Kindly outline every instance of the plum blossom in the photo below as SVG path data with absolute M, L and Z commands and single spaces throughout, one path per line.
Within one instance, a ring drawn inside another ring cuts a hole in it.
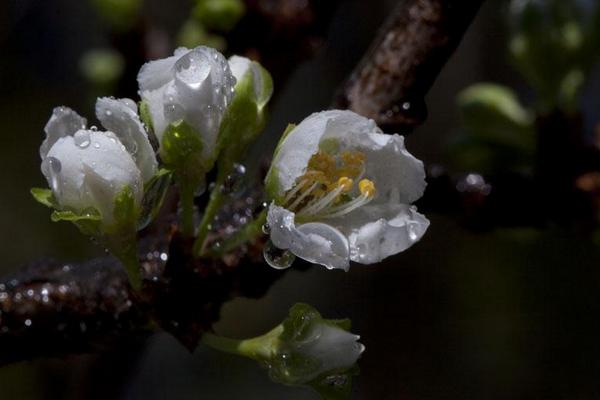
M 41 169 L 51 188 L 56 207 L 60 210 L 83 214 L 92 212 L 100 214 L 102 225 L 109 226 L 114 223 L 114 210 L 116 197 L 127 187 L 132 191 L 135 205 L 139 207 L 143 197 L 144 183 L 153 177 L 157 169 L 157 160 L 144 128 L 137 115 L 137 108 L 134 102 L 128 99 L 99 98 L 96 105 L 97 117 L 108 131 L 100 131 L 94 126 L 87 128 L 86 120 L 68 107 L 56 107 L 45 128 L 46 137 L 40 148 Z
M 423 164 L 406 150 L 403 137 L 399 135 L 386 135 L 370 120 L 350 111 L 332 110 L 313 114 L 284 134 L 275 152 L 274 158 L 266 179 L 267 192 L 273 200 L 268 210 L 267 221 L 270 231 L 270 238 L 275 247 L 288 250 L 300 258 L 326 267 L 347 270 L 351 261 L 363 264 L 373 264 L 407 249 L 421 238 L 429 226 L 429 220 L 410 205 L 423 195 L 426 184 Z
M 203 46 L 191 50 L 182 47 L 175 50 L 174 56 L 149 62 L 143 65 L 138 74 L 138 80 L 141 96 L 148 108 L 154 133 L 161 144 L 165 132 L 169 125 L 181 121 L 193 128 L 200 137 L 202 144 L 201 156 L 205 160 L 213 160 L 216 156 L 216 145 L 221 121 L 234 92 L 235 79 L 224 56 L 215 49 Z

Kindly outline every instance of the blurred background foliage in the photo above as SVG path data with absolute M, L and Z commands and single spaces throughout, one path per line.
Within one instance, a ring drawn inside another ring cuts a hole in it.
M 234 337 L 254 337 L 280 322 L 293 302 L 308 302 L 329 318 L 350 317 L 367 350 L 360 362 L 361 374 L 355 385 L 355 399 L 591 399 L 599 397 L 600 347 L 596 341 L 600 333 L 600 250 L 590 237 L 563 227 L 496 229 L 478 233 L 464 229 L 453 217 L 431 214 L 432 225 L 422 243 L 376 267 L 354 268 L 348 273 L 314 267 L 304 272 L 293 270 L 273 286 L 268 295 L 259 300 L 236 299 L 225 306 L 216 332 Z M 99 95 L 136 96 L 135 74 L 144 60 L 169 54 L 178 45 L 206 44 L 259 57 L 270 55 L 234 45 L 236 28 L 248 23 L 250 3 L 272 8 L 285 3 L 293 7 L 311 4 L 305 0 L 278 1 L 173 0 L 167 4 L 159 0 L 9 0 L 0 3 L 0 128 L 0 175 L 3 183 L 0 210 L 1 273 L 8 274 L 29 261 L 47 257 L 76 261 L 99 255 L 100 251 L 67 224 L 50 224 L 47 211 L 29 199 L 29 187 L 43 185 L 37 156 L 43 128 L 54 106 L 66 104 L 91 117 L 94 98 Z M 446 165 L 451 173 L 530 174 L 535 170 L 541 118 L 557 110 L 566 115 L 580 115 L 583 135 L 592 144 L 600 109 L 600 84 L 598 64 L 600 15 L 596 0 L 534 0 L 530 1 L 488 1 L 427 98 L 430 119 L 406 140 L 409 150 L 428 165 Z M 0 369 L 0 394 L 6 399 L 315 399 L 313 392 L 274 385 L 252 362 L 200 348 L 192 355 L 166 334 L 159 334 L 147 342 L 128 343 L 97 355 L 74 356 L 63 360 L 37 360 Z M 290 74 L 278 74 L 270 124 L 249 159 L 268 157 L 287 122 L 297 122 L 310 113 L 328 107 L 338 86 L 353 68 L 396 1 L 338 1 L 314 57 L 297 63 Z M 560 168 L 568 168 L 571 159 L 558 157 L 552 161 Z M 515 214 L 526 198 L 514 191 Z M 555 214 L 571 214 L 572 208 L 556 206 Z M 265 41 L 259 29 L 253 41 Z M 312 37 L 307 47 L 317 48 Z M 272 47 L 273 54 L 285 49 Z

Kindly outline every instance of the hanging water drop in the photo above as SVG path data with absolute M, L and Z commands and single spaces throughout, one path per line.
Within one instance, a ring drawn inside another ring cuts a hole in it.
M 283 250 L 275 247 L 273 243 L 269 240 L 265 245 L 263 249 L 263 255 L 266 262 L 274 269 L 283 270 L 291 267 L 295 259 L 295 255 L 288 250 Z
M 90 128 L 90 130 L 95 132 L 98 131 L 98 127 L 94 125 L 93 124 Z

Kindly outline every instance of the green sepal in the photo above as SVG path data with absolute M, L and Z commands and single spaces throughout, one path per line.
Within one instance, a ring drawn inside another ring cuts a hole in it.
M 70 222 L 77 226 L 78 228 L 83 234 L 91 236 L 97 236 L 101 235 L 102 229 L 102 217 L 99 211 L 94 208 L 90 208 L 80 213 L 66 210 L 55 210 L 51 215 L 51 219 L 53 222 L 66 221 Z
M 148 130 L 150 130 L 154 133 L 154 127 L 150 110 L 149 104 L 144 100 L 143 100 L 138 103 L 139 115 L 140 119 Z
M 129 186 L 125 186 L 119 193 L 115 199 L 115 204 L 113 212 L 113 215 L 115 222 L 114 226 L 106 227 L 105 229 L 106 233 L 110 233 L 115 229 L 120 232 L 123 231 L 137 231 L 137 227 L 140 211 L 136 205 L 136 200 L 132 188 Z
M 256 139 L 264 127 L 265 121 L 264 108 L 272 94 L 273 88 L 272 79 L 269 73 L 256 62 L 252 62 L 248 70 L 238 82 L 235 87 L 235 94 L 223 117 L 218 138 L 219 162 L 219 169 L 228 168 L 241 159 L 249 145 Z M 257 92 L 255 85 L 257 80 L 253 78 L 256 70 L 261 76 L 262 88 Z
M 160 168 L 156 173 L 144 186 L 144 196 L 142 202 L 140 213 L 140 218 L 138 222 L 138 229 L 142 229 L 148 225 L 158 214 L 172 180 L 172 171 L 162 168 Z
M 50 208 L 56 208 L 57 203 L 52 191 L 50 189 L 42 188 L 31 188 L 30 192 L 36 201 Z
M 203 145 L 201 134 L 198 132 L 185 121 L 181 120 L 170 124 L 166 129 L 162 138 L 160 149 L 161 157 L 165 166 L 179 175 L 185 175 L 187 180 L 196 181 L 202 181 L 206 173 L 212 165 L 214 160 L 206 160 L 202 157 Z

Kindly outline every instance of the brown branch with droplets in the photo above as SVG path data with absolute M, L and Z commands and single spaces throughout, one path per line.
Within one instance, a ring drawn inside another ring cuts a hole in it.
M 349 109 L 374 120 L 383 128 L 407 134 L 426 119 L 427 113 L 424 98 L 446 62 L 454 52 L 484 0 L 407 0 L 399 3 L 381 31 L 379 36 L 342 89 L 337 100 L 337 106 Z

